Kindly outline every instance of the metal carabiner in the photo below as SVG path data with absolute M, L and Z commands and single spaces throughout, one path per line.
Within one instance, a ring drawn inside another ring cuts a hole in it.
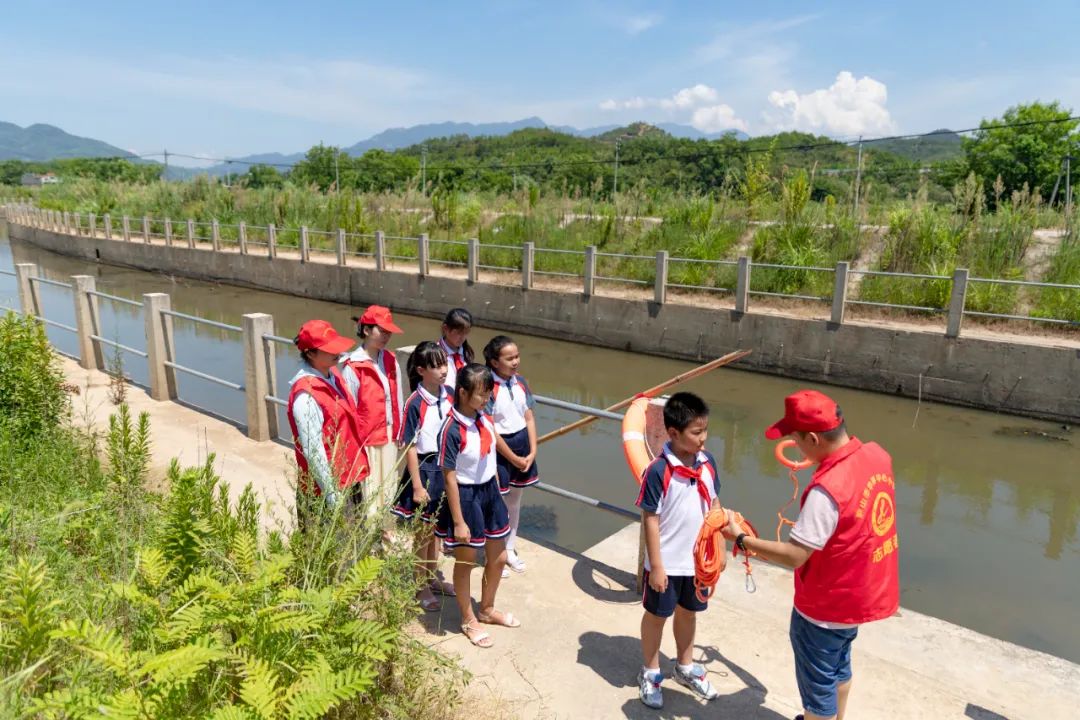
M 747 573 L 745 577 L 745 589 L 747 593 L 752 594 L 756 592 L 756 584 L 751 573 Z

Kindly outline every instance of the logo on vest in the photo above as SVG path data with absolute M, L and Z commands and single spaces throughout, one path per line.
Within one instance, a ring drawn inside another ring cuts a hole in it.
M 895 512 L 893 502 L 891 498 L 887 492 L 881 491 L 876 496 L 873 503 L 871 515 L 871 519 L 872 527 L 876 535 L 881 536 L 885 535 L 893 527 L 895 520 Z

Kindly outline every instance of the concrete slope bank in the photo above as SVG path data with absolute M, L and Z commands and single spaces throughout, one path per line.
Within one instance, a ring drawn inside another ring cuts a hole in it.
M 1080 415 L 1080 343 L 970 333 L 955 339 L 909 326 L 853 322 L 837 325 L 823 321 L 768 313 L 739 313 L 670 302 L 660 303 L 485 283 L 469 283 L 463 278 L 439 276 L 419 277 L 414 273 L 335 264 L 333 256 L 314 255 L 308 263 L 282 253 L 275 259 L 229 252 L 74 236 L 11 224 L 9 236 L 55 252 L 89 260 L 211 281 L 217 281 L 358 306 L 379 302 L 408 313 L 439 318 L 450 306 L 467 305 L 484 325 L 587 344 L 692 360 L 711 358 L 737 348 L 752 348 L 753 354 L 737 366 L 743 369 L 978 408 L 1074 423 Z
M 787 720 L 800 710 L 786 628 L 791 598 L 791 574 L 757 563 L 754 572 L 759 588 L 754 596 L 744 593 L 741 565 L 733 564 L 722 578 L 718 598 L 700 618 L 695 656 L 704 662 L 723 696 L 705 707 L 669 680 L 665 685 L 666 707 L 660 714 L 645 708 L 638 702 L 633 678 L 640 664 L 638 637 L 640 595 L 633 589 L 638 529 L 634 524 L 580 555 L 526 541 L 519 543 L 529 571 L 506 580 L 499 592 L 500 605 L 523 619 L 522 629 L 491 629 L 497 647 L 487 651 L 474 648 L 458 633 L 459 619 L 455 603 L 444 600 L 442 613 L 425 614 L 415 629 L 419 640 L 459 659 L 473 675 L 468 697 L 473 711 L 460 715 L 475 718 L 714 718 Z M 1080 703 L 1080 666 L 903 609 L 899 617 L 861 629 L 854 656 L 856 678 L 850 716 L 872 720 L 894 718 L 1071 719 Z M 156 472 L 162 472 L 169 458 L 178 455 L 183 463 L 197 463 L 214 451 L 216 466 L 235 499 L 249 481 L 266 501 L 267 520 L 273 524 L 291 524 L 290 451 L 274 443 L 249 441 L 237 428 L 174 402 L 156 402 L 138 387 L 128 387 L 128 401 L 134 411 L 150 412 Z M 107 399 L 109 376 L 62 361 L 67 380 L 83 390 L 74 400 L 76 416 L 102 427 L 113 408 Z M 668 672 L 674 648 L 669 629 L 662 646 L 664 668 Z

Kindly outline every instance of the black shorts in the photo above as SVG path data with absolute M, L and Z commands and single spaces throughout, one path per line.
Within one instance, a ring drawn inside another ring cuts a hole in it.
M 454 538 L 454 523 L 448 502 L 442 503 L 434 531 L 435 535 L 444 539 L 447 547 L 483 547 L 487 540 L 505 538 L 510 532 L 508 512 L 499 490 L 498 482 L 494 478 L 480 485 L 458 485 L 458 489 L 462 515 L 470 531 L 470 540 L 466 543 L 457 542 Z
M 500 490 L 504 495 L 512 487 L 526 487 L 539 482 L 538 468 L 536 460 L 524 471 L 519 470 L 501 455 L 497 455 L 497 462 Z M 528 455 L 530 451 L 530 446 L 527 427 L 517 432 L 501 436 L 511 450 L 516 454 L 523 457 Z
M 424 507 L 417 508 L 413 498 L 413 491 L 411 477 L 407 467 L 402 476 L 402 487 L 391 510 L 394 515 L 407 520 L 413 518 L 419 510 L 419 516 L 422 521 L 430 523 L 435 522 L 439 508 L 444 501 L 445 483 L 441 468 L 437 465 L 437 453 L 430 453 L 419 457 L 419 471 L 421 480 L 428 493 L 430 500 Z
M 645 610 L 656 616 L 666 618 L 673 614 L 677 605 L 693 612 L 699 612 L 707 609 L 707 603 L 697 599 L 693 576 L 668 576 L 668 583 L 665 592 L 659 593 L 652 589 L 648 582 L 649 572 L 645 570 L 644 579 L 643 606 Z

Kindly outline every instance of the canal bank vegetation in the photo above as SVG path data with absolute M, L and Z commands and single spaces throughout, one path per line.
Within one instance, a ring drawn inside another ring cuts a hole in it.
M 831 274 L 818 270 L 846 260 L 859 270 L 912 273 L 942 278 L 865 277 L 859 299 L 930 308 L 946 308 L 952 271 L 966 266 L 976 278 L 1080 283 L 1073 218 L 1065 217 L 1065 195 L 1080 179 L 1080 162 L 1067 166 L 1075 178 L 1064 177 L 1064 157 L 1080 154 L 1079 121 L 1057 103 L 1035 103 L 1013 107 L 966 138 L 945 131 L 929 137 L 868 143 L 860 159 L 853 146 L 796 132 L 738 141 L 733 135 L 709 142 L 674 138 L 652 126 L 638 124 L 586 139 L 546 129 L 525 129 L 504 137 L 439 139 L 393 152 L 373 150 L 356 159 L 335 148 L 317 146 L 292 168 L 257 166 L 224 178 L 201 175 L 185 182 L 140 182 L 118 175 L 110 160 L 97 175 L 84 164 L 58 184 L 22 192 L 46 209 L 152 219 L 151 232 L 164 233 L 163 219 L 201 223 L 220 222 L 223 242 L 236 242 L 236 225 L 243 220 L 256 244 L 273 223 L 281 247 L 299 245 L 299 227 L 308 227 L 312 248 L 332 249 L 337 228 L 350 233 L 350 252 L 372 253 L 375 231 L 384 231 L 390 256 L 416 258 L 416 236 L 429 235 L 433 260 L 464 263 L 466 238 L 475 237 L 483 244 L 481 265 L 520 269 L 524 242 L 537 244 L 536 271 L 580 274 L 582 257 L 557 252 L 598 247 L 598 275 L 649 284 L 654 279 L 656 250 L 690 261 L 670 264 L 671 284 L 712 288 L 733 288 L 733 267 L 692 261 L 727 261 L 749 254 L 755 263 L 799 266 L 795 269 L 754 269 L 754 291 L 828 297 L 832 290 Z M 1027 313 L 1080 321 L 1080 293 L 977 282 L 968 290 L 971 311 Z M 1040 228 L 1056 228 L 1051 244 L 1032 254 L 1033 232 Z M 617 142 L 621 151 L 618 175 L 609 157 Z
M 2 717 L 255 718 L 377 718 L 442 717 L 454 709 L 465 680 L 461 669 L 414 639 L 407 630 L 415 618 L 411 552 L 373 552 L 378 539 L 331 515 L 319 531 L 288 535 L 260 527 L 260 503 L 249 486 L 235 503 L 214 472 L 212 457 L 199 467 L 169 466 L 163 493 L 150 492 L 146 485 L 151 453 L 147 416 L 135 418 L 120 404 L 103 435 L 78 425 L 78 398 L 71 399 L 40 324 L 9 314 L 0 319 L 0 509 L 0 710 Z

